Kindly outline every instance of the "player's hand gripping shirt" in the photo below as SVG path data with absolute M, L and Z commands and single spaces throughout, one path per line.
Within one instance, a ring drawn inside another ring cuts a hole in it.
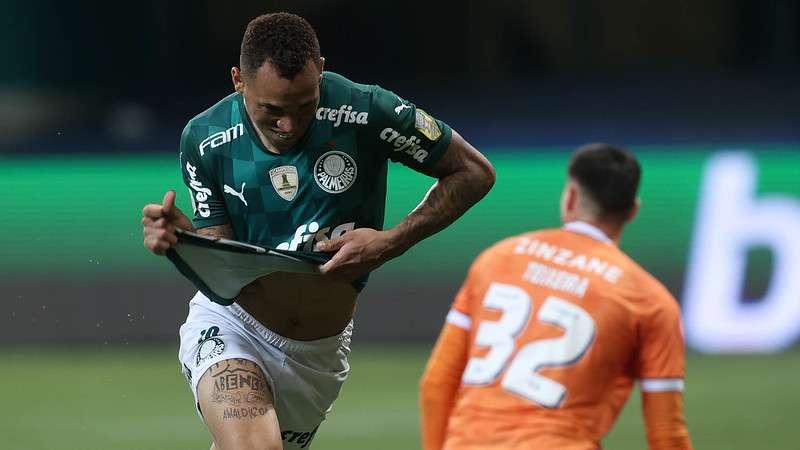
M 193 224 L 197 228 L 230 223 L 237 240 L 277 249 L 312 251 L 315 242 L 335 238 L 352 229 L 364 227 L 379 229 L 383 227 L 386 190 L 387 160 L 399 162 L 416 169 L 432 166 L 442 157 L 451 139 L 451 129 L 411 103 L 378 86 L 357 84 L 335 73 L 324 72 L 316 117 L 300 142 L 283 154 L 270 153 L 262 144 L 245 110 L 242 94 L 234 93 L 191 120 L 182 133 L 180 164 L 193 204 Z
M 466 449 L 548 449 L 581 450 L 598 449 L 601 438 L 608 432 L 624 404 L 636 379 L 640 380 L 643 393 L 655 393 L 646 409 L 656 413 L 647 418 L 650 443 L 670 441 L 659 448 L 689 449 L 685 427 L 676 432 L 661 412 L 680 411 L 678 429 L 683 425 L 682 406 L 670 403 L 683 400 L 681 395 L 684 373 L 684 347 L 678 305 L 666 289 L 594 228 L 578 223 L 563 228 L 526 234 L 501 241 L 478 257 L 456 298 L 422 384 L 425 448 Z

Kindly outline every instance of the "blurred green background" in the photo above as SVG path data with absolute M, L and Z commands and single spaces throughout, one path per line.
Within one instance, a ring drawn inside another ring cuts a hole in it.
M 54 273 L 66 277 L 112 277 L 133 271 L 143 276 L 172 277 L 169 264 L 142 251 L 140 217 L 143 204 L 160 201 L 166 189 L 177 189 L 179 208 L 192 211 L 174 155 L 149 155 L 81 156 L 53 156 L 46 159 L 20 156 L 0 158 L 0 201 L 11 214 L 5 217 L 0 242 L 5 257 L 0 262 L 0 273 L 34 277 Z M 407 255 L 390 263 L 393 271 L 404 276 L 447 279 L 460 277 L 479 250 L 507 236 L 538 228 L 559 226 L 558 202 L 572 148 L 563 146 L 510 149 L 484 148 L 498 173 L 496 187 L 455 225 L 414 247 Z M 626 252 L 663 280 L 676 295 L 680 292 L 705 164 L 713 153 L 727 146 L 636 146 L 644 171 L 640 196 L 644 204 L 638 217 L 626 230 L 621 245 Z M 759 193 L 782 193 L 800 197 L 800 148 L 796 145 L 749 145 L 736 145 L 754 157 L 758 174 Z M 398 165 L 390 164 L 386 219 L 386 227 L 394 225 L 418 203 L 434 180 Z
M 486 246 L 513 233 L 558 225 L 558 199 L 569 154 L 580 143 L 602 141 L 625 145 L 639 156 L 643 164 L 642 212 L 623 238 L 622 248 L 660 279 L 684 302 L 692 247 L 697 245 L 698 209 L 710 159 L 730 150 L 749 156 L 759 179 L 752 198 L 729 198 L 746 208 L 769 197 L 793 211 L 800 211 L 800 3 L 795 0 L 589 1 L 537 2 L 471 0 L 383 2 L 348 0 L 241 0 L 235 3 L 142 0 L 138 2 L 32 0 L 5 3 L 0 19 L 0 231 L 0 449 L 208 449 L 207 433 L 196 415 L 176 358 L 177 334 L 194 289 L 165 259 L 149 255 L 141 243 L 140 211 L 144 203 L 160 201 L 165 189 L 177 188 L 180 206 L 188 210 L 188 198 L 179 176 L 177 142 L 185 122 L 231 92 L 230 68 L 238 63 L 239 46 L 247 22 L 260 13 L 288 10 L 305 16 L 317 31 L 327 68 L 359 82 L 379 83 L 448 123 L 491 159 L 499 175 L 493 192 L 455 224 L 374 273 L 362 295 L 356 317 L 352 375 L 313 449 L 417 449 L 416 383 L 451 300 L 472 259 Z M 686 397 L 689 427 L 697 449 L 800 449 L 796 409 L 800 402 L 798 345 L 777 354 L 749 355 L 689 354 Z M 757 243 L 739 248 L 747 260 L 741 295 L 725 299 L 744 313 L 737 335 L 750 337 L 773 328 L 748 315 L 774 287 L 788 312 L 800 297 L 777 278 L 779 268 L 793 276 L 800 253 L 778 258 L 774 249 Z M 420 199 L 433 181 L 392 164 L 386 225 L 397 223 Z M 611 449 L 645 449 L 637 398 L 632 398 L 604 447 Z M 724 322 L 729 317 L 713 315 L 692 325 L 700 328 Z M 778 351 L 800 335 L 789 330 Z
M 185 306 L 192 289 L 165 260 L 151 256 L 142 247 L 138 212 L 145 202 L 158 201 L 166 188 L 178 188 L 180 207 L 189 208 L 175 158 L 158 155 L 74 156 L 42 159 L 15 156 L 0 158 L 0 192 L 7 209 L 17 213 L 6 217 L 0 243 L 5 257 L 0 260 L 0 274 L 7 277 L 0 293 L 8 309 L 1 324 L 8 339 L 3 351 L 0 426 L 5 439 L 2 449 L 203 448 L 209 444 L 206 430 L 196 416 L 176 359 L 176 329 L 185 316 Z M 498 172 L 498 184 L 489 196 L 449 229 L 424 242 L 377 272 L 360 300 L 352 360 L 353 370 L 331 417 L 316 436 L 315 449 L 406 449 L 418 446 L 417 382 L 447 307 L 471 260 L 481 249 L 502 237 L 531 229 L 558 225 L 558 199 L 570 150 L 566 147 L 490 150 L 489 155 Z M 685 407 L 696 449 L 794 449 L 800 434 L 792 422 L 800 396 L 800 360 L 797 349 L 782 354 L 713 356 L 689 353 Z M 622 247 L 663 281 L 680 299 L 705 164 L 722 146 L 638 146 L 644 173 L 641 214 L 623 237 Z M 800 199 L 800 152 L 795 145 L 745 145 L 758 170 L 758 195 L 781 194 Z M 419 201 L 432 180 L 392 164 L 386 224 L 394 224 Z M 645 444 L 637 396 L 633 397 L 604 445 L 610 449 L 641 449 Z M 769 250 L 751 257 L 745 289 L 757 296 L 769 285 L 772 267 Z M 133 288 L 131 304 L 118 300 Z M 147 290 L 150 282 L 167 289 Z M 32 347 L 30 342 L 58 344 Z M 158 343 L 144 346 L 149 336 Z M 15 340 L 25 345 L 7 346 Z

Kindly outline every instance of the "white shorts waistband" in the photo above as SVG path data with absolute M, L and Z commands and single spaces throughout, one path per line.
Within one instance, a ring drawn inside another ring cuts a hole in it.
M 257 320 L 240 306 L 235 303 L 229 306 L 224 306 L 213 302 L 199 291 L 192 300 L 201 306 L 214 311 L 222 315 L 229 315 L 239 320 L 243 325 L 262 338 L 269 344 L 287 352 L 295 352 L 310 353 L 334 351 L 343 345 L 349 347 L 353 328 L 352 319 L 340 334 L 328 337 L 309 341 L 294 340 L 280 335 L 269 329 Z

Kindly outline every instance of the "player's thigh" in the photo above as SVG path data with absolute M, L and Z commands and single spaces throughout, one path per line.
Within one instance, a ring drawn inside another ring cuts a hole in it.
M 221 450 L 282 449 L 281 433 L 272 395 L 265 376 L 257 364 L 245 359 L 226 359 L 212 365 L 202 376 L 197 387 L 198 401 L 203 418 L 214 440 L 214 449 Z

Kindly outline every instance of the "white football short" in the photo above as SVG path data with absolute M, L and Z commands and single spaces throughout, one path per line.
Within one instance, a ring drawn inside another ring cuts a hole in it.
M 256 363 L 264 373 L 271 390 L 282 434 L 284 449 L 299 449 L 308 448 L 319 426 L 330 410 L 349 372 L 348 356 L 353 325 L 352 321 L 339 335 L 312 341 L 299 341 L 285 338 L 269 330 L 235 303 L 229 306 L 222 306 L 211 301 L 199 291 L 191 301 L 187 319 L 180 329 L 180 343 L 179 358 L 184 374 L 188 380 L 197 406 L 197 385 L 201 377 L 213 364 L 228 359 L 245 359 Z

